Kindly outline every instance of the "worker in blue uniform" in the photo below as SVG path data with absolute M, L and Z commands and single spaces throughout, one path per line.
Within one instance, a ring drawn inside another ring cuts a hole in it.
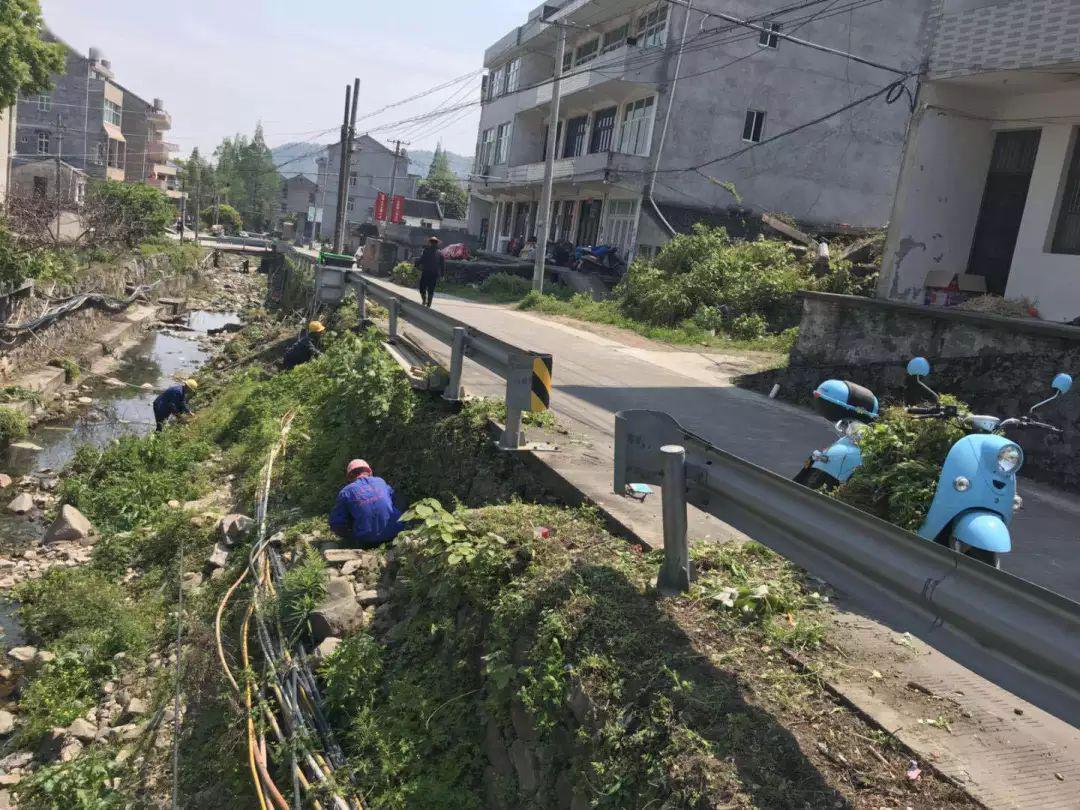
M 191 414 L 191 410 L 188 401 L 188 396 L 198 389 L 198 383 L 192 379 L 188 379 L 184 383 L 168 388 L 154 400 L 153 409 L 158 432 L 162 431 L 170 417 L 179 417 Z
M 324 325 L 318 321 L 312 321 L 308 326 L 303 336 L 287 350 L 282 362 L 283 369 L 287 371 L 308 362 L 321 353 L 321 343 L 322 337 L 326 330 Z
M 340 492 L 329 517 L 330 527 L 336 535 L 355 547 L 364 548 L 373 548 L 393 541 L 404 528 L 400 520 L 402 512 L 394 503 L 395 492 L 383 479 L 374 476 L 371 467 L 366 461 L 358 459 L 349 463 L 347 470 L 347 484 Z

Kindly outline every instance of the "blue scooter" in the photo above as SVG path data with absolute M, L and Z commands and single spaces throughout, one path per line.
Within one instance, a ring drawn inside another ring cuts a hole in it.
M 1023 506 L 1017 492 L 1017 474 L 1023 464 L 1024 456 L 1020 445 L 1001 434 L 1009 430 L 1038 429 L 1060 434 L 1062 430 L 1052 425 L 1036 421 L 1030 415 L 1066 393 L 1072 388 L 1072 376 L 1063 373 L 1056 376 L 1052 383 L 1055 395 L 1031 408 L 1027 415 L 1003 420 L 995 416 L 971 415 L 962 420 L 963 427 L 975 432 L 956 442 L 946 458 L 936 492 L 925 522 L 918 533 L 924 539 L 936 542 L 999 569 L 1000 557 L 1012 549 L 1009 527 L 1015 512 Z M 930 372 L 930 363 L 920 356 L 909 363 L 907 370 L 932 397 L 935 405 L 928 407 L 908 407 L 907 412 L 919 418 L 936 419 L 961 419 L 956 406 L 941 405 L 939 396 L 923 382 Z
M 875 395 L 868 389 L 851 382 L 828 379 L 813 392 L 815 406 L 820 414 L 832 422 L 840 438 L 826 450 L 815 450 L 793 481 L 815 490 L 832 489 L 847 481 L 862 464 L 862 454 L 859 445 L 860 437 L 866 426 L 879 416 L 879 403 Z

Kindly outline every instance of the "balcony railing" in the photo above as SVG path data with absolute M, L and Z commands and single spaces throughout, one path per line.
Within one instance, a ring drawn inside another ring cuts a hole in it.
M 553 176 L 556 182 L 573 179 L 585 182 L 592 180 L 603 180 L 607 171 L 643 172 L 647 167 L 648 157 L 611 152 L 599 152 L 573 157 L 555 160 Z M 544 178 L 545 166 L 544 162 L 510 166 L 507 178 L 509 183 L 515 185 L 525 185 L 542 182 Z

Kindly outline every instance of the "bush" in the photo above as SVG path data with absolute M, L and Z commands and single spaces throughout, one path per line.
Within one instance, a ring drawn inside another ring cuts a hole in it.
M 765 335 L 769 325 L 763 316 L 756 314 L 744 314 L 737 317 L 731 324 L 730 333 L 732 337 L 742 340 L 752 340 L 760 338 Z
M 493 296 L 511 298 L 515 300 L 520 299 L 532 292 L 532 285 L 531 281 L 520 276 L 507 273 L 497 273 L 488 277 L 479 285 L 479 289 L 483 292 Z
M 233 206 L 224 203 L 216 206 L 209 207 L 203 210 L 201 216 L 204 224 L 209 228 L 216 223 L 222 226 L 226 234 L 236 234 L 243 229 L 243 223 L 241 215 Z
M 23 690 L 20 699 L 20 710 L 26 719 L 21 734 L 28 740 L 36 740 L 53 728 L 60 726 L 66 727 L 84 714 L 95 702 L 95 685 L 86 664 L 75 653 L 65 653 L 45 665 Z
M 955 443 L 966 435 L 966 431 L 954 420 L 916 419 L 899 407 L 887 409 L 880 420 L 865 432 L 861 440 L 863 464 L 849 481 L 835 492 L 835 497 L 910 531 L 916 531 L 922 526 L 934 496 L 945 458 Z M 967 412 L 966 406 L 953 398 L 943 395 L 942 403 L 959 405 L 963 414 Z
M 419 285 L 420 275 L 420 270 L 411 262 L 405 261 L 397 264 L 390 273 L 390 280 L 403 286 L 416 287 Z
M 300 562 L 292 566 L 284 575 L 281 580 L 278 593 L 278 608 L 283 627 L 291 638 L 296 638 L 307 629 L 307 623 L 310 615 L 326 597 L 329 576 L 324 559 L 320 554 L 308 551 L 303 557 Z
M 176 217 L 176 209 L 162 192 L 149 186 L 109 180 L 92 182 L 85 209 L 89 225 L 95 228 L 97 239 L 108 242 L 120 242 L 133 248 L 145 240 L 162 236 Z
M 51 249 L 30 247 L 11 232 L 5 223 L 0 223 L 0 292 L 13 290 L 29 279 L 37 279 L 43 281 L 70 282 L 74 277 L 75 264 L 72 255 L 68 252 Z
M 17 441 L 27 436 L 29 431 L 28 419 L 22 412 L 9 408 L 0 407 L 0 449 L 13 441 Z
M 54 810 L 59 807 L 68 810 L 107 810 L 124 807 L 126 803 L 121 793 L 110 786 L 117 772 L 109 753 L 97 749 L 70 762 L 52 764 L 41 768 L 18 783 L 14 790 L 19 806 L 23 810 Z

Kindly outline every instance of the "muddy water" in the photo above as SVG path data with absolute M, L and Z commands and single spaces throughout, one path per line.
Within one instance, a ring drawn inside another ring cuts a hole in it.
M 8 453 L 6 458 L 0 457 L 0 470 L 16 478 L 28 474 L 63 470 L 83 444 L 100 447 L 121 436 L 146 434 L 156 428 L 151 405 L 160 391 L 200 368 L 210 357 L 199 345 L 199 339 L 209 332 L 240 321 L 236 314 L 196 311 L 189 314 L 183 325 L 188 331 L 177 329 L 168 334 L 152 332 L 122 354 L 119 367 L 108 376 L 128 384 L 122 387 L 111 387 L 98 378 L 88 381 L 94 390 L 86 394 L 94 399 L 94 404 L 75 419 L 38 424 L 26 440 L 43 448 L 39 453 Z M 27 519 L 0 513 L 0 550 L 21 548 L 40 540 L 45 527 Z M 0 602 L 0 628 L 3 643 L 10 647 L 18 643 L 19 631 L 12 618 L 10 604 Z M 153 390 L 143 390 L 139 387 L 148 382 Z

